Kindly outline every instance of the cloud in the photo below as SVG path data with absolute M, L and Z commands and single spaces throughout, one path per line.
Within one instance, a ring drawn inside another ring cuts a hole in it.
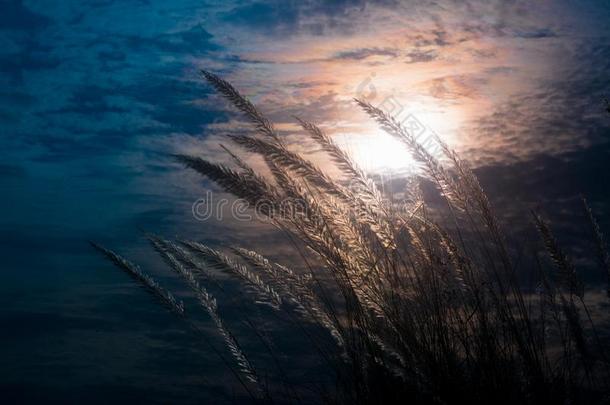
M 581 196 L 585 196 L 601 223 L 602 229 L 610 229 L 610 222 L 608 217 L 602 214 L 608 210 L 607 191 L 610 186 L 610 177 L 599 175 L 607 170 L 607 157 L 610 152 L 610 142 L 574 151 L 555 154 L 540 153 L 531 156 L 526 160 L 514 162 L 510 164 L 500 163 L 482 166 L 475 171 L 486 193 L 490 196 L 496 212 L 500 214 L 506 229 L 511 229 L 512 237 L 533 240 L 537 240 L 538 234 L 528 225 L 529 209 L 535 209 L 552 221 L 552 228 L 564 246 L 576 247 L 578 251 L 569 252 L 576 260 L 595 259 L 589 253 L 591 244 L 588 220 L 584 217 Z M 591 276 L 590 269 L 581 267 L 587 279 Z
M 38 43 L 28 39 L 19 44 L 19 50 L 11 53 L 0 54 L 0 71 L 10 77 L 14 83 L 21 83 L 25 72 L 30 71 L 52 70 L 56 68 L 60 65 L 60 60 L 52 54 L 52 47 L 44 46 Z
M 111 89 L 105 88 L 95 85 L 86 85 L 77 89 L 71 96 L 66 106 L 45 112 L 45 114 L 77 114 L 99 118 L 100 115 L 108 113 L 123 113 L 128 112 L 127 108 L 116 104 L 111 101 L 110 97 L 116 93 Z
M 0 30 L 8 30 L 34 32 L 39 31 L 51 24 L 51 19 L 43 15 L 33 11 L 23 4 L 23 0 L 4 0 L 2 6 L 2 11 L 0 14 Z
M 433 50 L 421 51 L 423 50 L 416 49 L 406 54 L 407 58 L 406 63 L 410 64 L 413 63 L 429 62 L 434 60 L 438 58 L 438 53 Z
M 4 103 L 9 104 L 20 107 L 26 107 L 32 105 L 36 99 L 32 95 L 25 92 L 18 90 L 10 89 L 0 90 L 0 104 Z
M 148 113 L 150 117 L 167 128 L 167 132 L 183 132 L 189 134 L 198 135 L 202 133 L 202 128 L 206 125 L 226 119 L 226 113 L 213 109 L 205 108 L 194 101 L 200 100 L 210 94 L 211 90 L 203 86 L 201 81 L 172 79 L 166 79 L 160 82 L 154 83 L 140 82 L 124 89 L 122 93 L 139 102 L 150 106 Z
M 2 11 L 0 15 L 0 72 L 11 78 L 12 82 L 17 83 L 22 81 L 24 72 L 32 70 L 41 70 L 52 69 L 59 65 L 59 61 L 51 56 L 52 45 L 42 45 L 38 39 L 40 34 L 53 24 L 53 20 L 42 14 L 33 11 L 23 4 L 22 0 L 8 0 L 2 3 Z
M 297 89 L 313 89 L 322 86 L 330 86 L 338 84 L 336 83 L 338 82 L 330 81 L 318 81 L 312 80 L 314 81 L 298 82 L 294 82 L 286 83 L 285 86 Z
M 466 98 L 472 98 L 476 97 L 479 89 L 486 80 L 473 74 L 463 74 L 461 75 L 451 75 L 443 76 L 421 82 L 418 86 L 425 94 L 437 99 L 448 100 L 463 100 Z
M 169 53 L 188 55 L 199 55 L 222 49 L 214 40 L 214 36 L 204 29 L 199 23 L 189 28 L 171 33 L 165 33 L 149 37 L 132 35 L 122 37 L 120 42 L 124 43 L 128 49 L 135 51 L 150 50 L 151 48 L 158 51 Z
M 0 164 L 0 179 L 4 179 L 8 178 L 12 179 L 17 178 L 22 178 L 27 176 L 27 171 L 23 166 L 7 164 Z
M 385 0 L 387 1 L 348 0 L 328 1 L 313 0 L 297 1 L 280 1 L 276 0 L 268 2 L 256 2 L 235 6 L 230 10 L 221 14 L 222 21 L 240 27 L 244 27 L 266 35 L 280 36 L 292 36 L 301 34 L 324 35 L 334 32 L 348 33 L 357 31 L 363 21 L 372 15 L 370 10 L 374 8 L 390 8 L 399 6 L 400 1 Z
M 125 52 L 119 51 L 118 50 L 112 51 L 105 51 L 103 50 L 98 53 L 98 55 L 100 62 L 104 63 L 109 62 L 124 62 L 127 58 L 127 56 Z
M 235 7 L 228 12 L 224 13 L 222 17 L 224 21 L 235 25 L 244 26 L 271 34 L 284 33 L 294 33 L 295 28 L 299 22 L 299 10 L 291 1 L 283 5 L 279 3 L 254 3 Z
M 398 56 L 399 54 L 398 50 L 390 48 L 382 48 L 375 47 L 371 48 L 362 48 L 354 49 L 350 50 L 340 51 L 332 55 L 329 59 L 350 60 L 357 60 L 355 61 L 366 59 L 370 57 L 376 56 L 389 57 L 393 58 Z
M 518 38 L 531 39 L 550 38 L 558 36 L 555 32 L 550 29 L 546 28 L 538 28 L 540 29 L 535 29 L 528 31 L 521 31 L 515 32 L 514 36 Z
M 602 100 L 610 78 L 610 47 L 603 37 L 595 40 L 590 38 L 583 42 L 577 41 L 569 48 L 564 48 L 562 65 L 546 72 L 546 77 L 539 79 L 528 92 L 513 94 L 505 102 L 497 104 L 492 112 L 477 120 L 469 132 L 476 135 L 476 143 L 487 145 L 487 153 L 501 159 L 502 155 L 510 154 L 522 158 L 543 153 L 565 156 L 566 152 L 582 150 L 606 141 L 610 128 L 610 123 L 605 113 Z

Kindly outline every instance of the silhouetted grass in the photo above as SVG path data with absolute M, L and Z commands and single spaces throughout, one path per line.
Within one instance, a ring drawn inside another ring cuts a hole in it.
M 220 318 L 216 302 L 202 284 L 219 282 L 213 275 L 219 270 L 240 281 L 247 295 L 255 302 L 287 315 L 290 327 L 313 325 L 328 334 L 329 339 L 310 336 L 311 348 L 336 376 L 336 383 L 319 402 L 348 403 L 601 403 L 608 399 L 608 362 L 588 311 L 586 291 L 573 263 L 558 243 L 545 219 L 535 211 L 532 218 L 554 267 L 542 265 L 526 270 L 535 275 L 539 285 L 538 293 L 526 292 L 518 278 L 517 269 L 489 200 L 469 166 L 440 139 L 436 140 L 450 165 L 444 165 L 391 116 L 362 100 L 356 103 L 388 133 L 404 143 L 443 198 L 445 209 L 432 211 L 415 185 L 401 207 L 385 199 L 375 182 L 318 126 L 297 117 L 306 134 L 327 154 L 344 176 L 341 181 L 332 177 L 298 153 L 289 150 L 268 119 L 227 82 L 208 72 L 202 72 L 204 77 L 254 124 L 254 134 L 229 136 L 228 140 L 243 150 L 261 156 L 271 171 L 272 179 L 255 172 L 237 153 L 225 147 L 237 167 L 231 168 L 193 156 L 179 155 L 176 159 L 247 202 L 276 226 L 308 247 L 307 273 L 300 273 L 239 246 L 229 246 L 226 252 L 192 241 L 172 242 L 150 235 L 151 244 L 175 272 L 184 279 L 214 323 L 234 359 L 236 368 L 254 389 L 247 390 L 252 398 L 263 402 L 289 402 L 298 401 L 298 382 L 289 388 L 293 395 L 268 388 L 276 382 L 263 382 L 248 356 Z M 100 250 L 178 312 L 184 312 L 171 295 L 114 253 L 96 246 Z M 585 202 L 601 264 L 610 280 L 609 258 L 601 230 Z M 273 345 L 261 339 L 271 353 Z

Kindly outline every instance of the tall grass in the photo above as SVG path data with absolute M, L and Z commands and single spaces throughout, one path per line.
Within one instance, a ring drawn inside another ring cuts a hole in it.
M 490 202 L 470 167 L 440 139 L 436 140 L 445 156 L 442 163 L 390 115 L 362 100 L 355 101 L 386 132 L 404 143 L 442 197 L 443 207 L 432 209 L 414 185 L 400 206 L 384 197 L 378 186 L 355 161 L 315 124 L 296 117 L 306 134 L 326 153 L 343 176 L 335 178 L 287 146 L 268 119 L 229 83 L 204 70 L 203 77 L 253 123 L 253 134 L 228 136 L 237 149 L 261 156 L 272 174 L 264 177 L 247 164 L 235 149 L 223 147 L 235 164 L 230 167 L 185 154 L 174 158 L 247 202 L 271 223 L 308 249 L 301 253 L 307 271 L 299 272 L 239 246 L 229 246 L 225 251 L 193 241 L 169 241 L 149 235 L 152 246 L 190 288 L 224 340 L 234 361 L 232 366 L 252 399 L 271 402 L 298 401 L 298 383 L 281 392 L 270 389 L 274 382 L 263 382 L 247 354 L 222 320 L 215 299 L 203 285 L 221 283 L 215 275 L 219 270 L 240 281 L 250 300 L 287 316 L 289 327 L 300 328 L 305 325 L 328 335 L 309 334 L 312 352 L 318 354 L 337 380 L 319 402 L 344 403 L 597 403 L 608 400 L 608 364 L 601 338 L 591 318 L 585 290 L 575 265 L 559 245 L 546 220 L 535 211 L 532 218 L 549 261 L 535 255 L 534 266 L 518 268 Z M 182 316 L 184 307 L 142 272 L 111 251 L 95 246 Z M 604 239 L 591 210 L 585 205 L 600 263 L 610 282 L 609 258 Z M 526 289 L 520 280 L 524 271 L 537 280 L 537 290 Z M 271 343 L 263 340 L 266 350 L 274 350 Z

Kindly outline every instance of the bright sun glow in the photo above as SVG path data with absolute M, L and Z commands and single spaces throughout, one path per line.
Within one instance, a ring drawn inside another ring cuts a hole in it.
M 414 169 L 414 162 L 409 152 L 401 142 L 382 131 L 378 131 L 369 135 L 362 134 L 349 136 L 341 139 L 341 143 L 350 153 L 356 162 L 365 170 L 369 172 L 402 172 L 409 171 Z
M 342 147 L 346 148 L 362 168 L 371 173 L 390 173 L 415 174 L 419 172 L 418 166 L 405 144 L 377 127 L 370 126 L 362 132 L 346 135 L 338 139 Z M 455 134 L 461 120 L 461 112 L 456 109 L 447 109 L 433 103 L 412 103 L 409 113 L 417 121 L 418 128 L 424 128 L 416 137 L 430 153 L 442 160 L 442 154 L 439 148 L 434 146 L 435 142 L 431 134 L 436 133 L 449 144 L 455 144 L 455 139 L 451 137 Z M 409 122 L 405 119 L 402 126 L 409 128 Z M 401 117 L 403 118 L 409 114 L 405 113 Z

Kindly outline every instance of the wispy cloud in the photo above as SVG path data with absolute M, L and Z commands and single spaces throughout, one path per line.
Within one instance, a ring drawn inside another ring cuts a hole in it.
M 406 63 L 410 64 L 412 63 L 429 62 L 434 60 L 438 58 L 438 53 L 434 50 L 428 50 L 424 51 L 417 49 L 406 54 L 407 58 Z
M 369 122 L 358 113 L 351 100 L 362 87 L 379 102 L 387 98 L 419 116 L 479 166 L 522 162 L 543 155 L 566 157 L 569 151 L 588 150 L 603 143 L 608 124 L 598 103 L 607 88 L 610 54 L 608 47 L 607 6 L 584 1 L 578 8 L 566 3 L 513 1 L 402 1 L 202 2 L 198 0 L 131 2 L 83 2 L 74 7 L 53 7 L 45 2 L 35 9 L 28 3 L 14 0 L 7 2 L 0 17 L 0 126 L 12 136 L 0 140 L 11 164 L 33 161 L 59 167 L 66 161 L 85 161 L 93 155 L 115 160 L 118 150 L 133 157 L 127 165 L 138 165 L 136 148 L 144 144 L 159 147 L 160 155 L 177 146 L 176 142 L 150 142 L 164 139 L 203 142 L 223 125 L 238 119 L 198 78 L 197 68 L 207 68 L 227 77 L 276 121 L 280 130 L 300 148 L 291 117 L 294 113 L 326 125 L 330 134 L 358 136 L 372 130 Z
M 398 50 L 389 48 L 382 48 L 374 47 L 372 48 L 360 48 L 348 50 L 340 51 L 336 53 L 329 59 L 350 60 L 361 60 L 366 59 L 373 56 L 378 56 L 394 58 L 398 56 L 399 54 Z

